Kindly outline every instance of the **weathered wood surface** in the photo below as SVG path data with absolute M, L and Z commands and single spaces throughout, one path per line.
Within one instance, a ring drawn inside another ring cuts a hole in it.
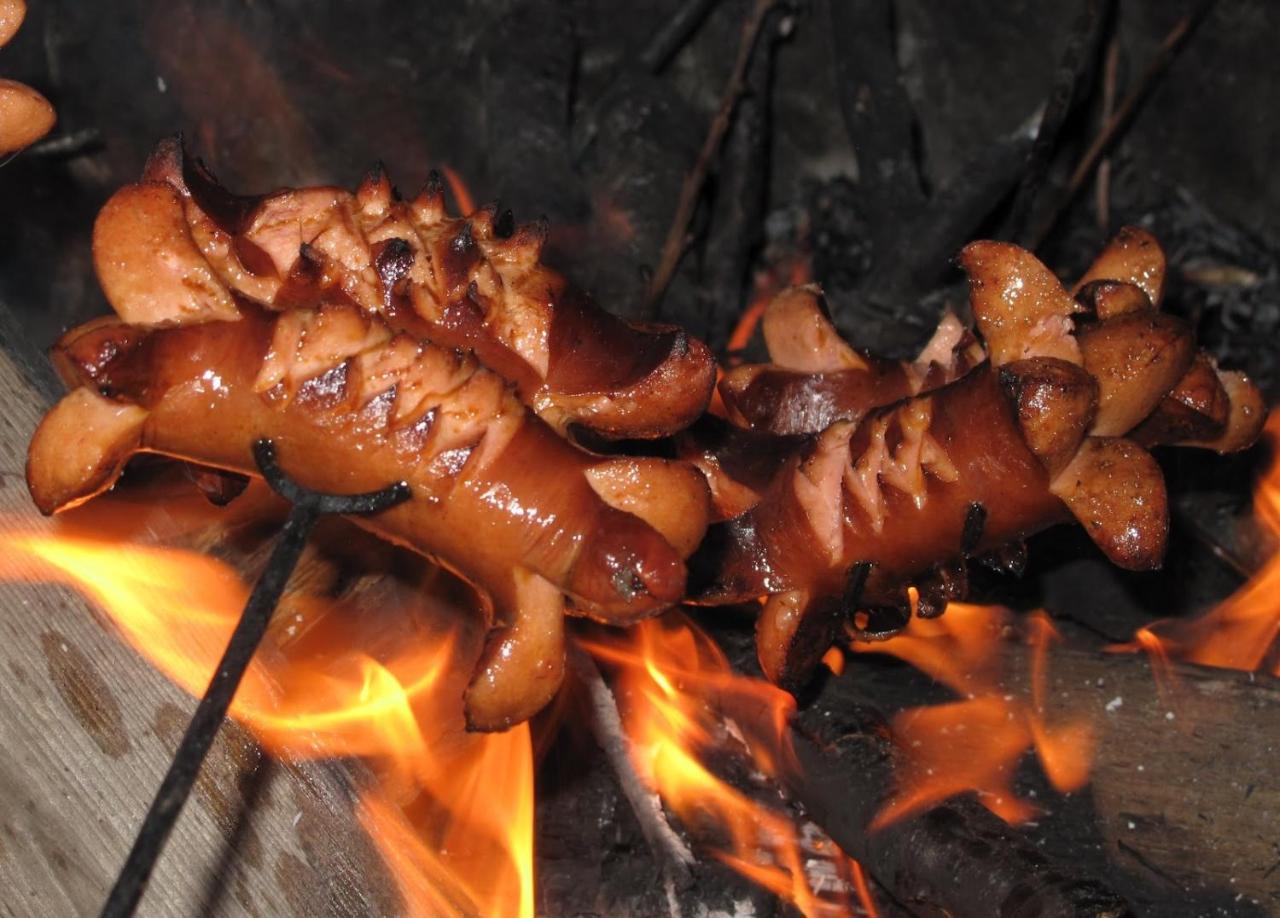
M 120 866 L 195 703 L 108 631 L 85 602 L 69 590 L 40 583 L 2 583 L 0 593 L 0 915 L 78 916 L 96 914 Z M 226 724 L 162 857 L 140 910 L 141 915 L 391 915 L 402 911 L 399 896 L 378 855 L 354 818 L 351 790 L 357 764 L 283 764 L 269 761 L 243 729 Z M 10 329 L 0 327 L 0 534 L 28 528 L 37 518 L 28 500 L 23 475 L 26 442 L 51 394 L 39 386 L 40 368 L 4 352 L 16 346 Z
M 1087 715 L 1096 727 L 1097 751 L 1091 785 L 1096 820 L 1108 857 L 1117 868 L 1170 896 L 1230 903 L 1237 914 L 1280 914 L 1280 680 L 1264 675 L 1176 664 L 1167 683 L 1158 683 L 1146 657 L 1061 649 L 1051 654 L 1046 703 L 1050 711 Z
M 1107 880 L 1145 915 L 1280 915 L 1280 723 L 1280 681 L 1265 675 L 1174 664 L 1170 682 L 1158 682 L 1145 655 L 1115 654 L 1076 645 L 1054 645 L 1048 658 L 1045 700 L 1047 722 L 1084 718 L 1093 724 L 1097 743 L 1090 785 L 1078 794 L 1065 798 L 1038 786 L 1034 803 L 1045 811 L 1026 831 L 1042 851 Z M 812 724 L 858 709 L 892 710 L 901 705 L 919 704 L 920 677 L 911 677 L 908 667 L 873 658 L 854 657 L 842 678 L 829 680 L 805 718 Z M 1016 655 L 1004 688 L 1022 697 L 1028 686 L 1027 659 Z M 1023 794 L 1033 788 L 1019 782 Z

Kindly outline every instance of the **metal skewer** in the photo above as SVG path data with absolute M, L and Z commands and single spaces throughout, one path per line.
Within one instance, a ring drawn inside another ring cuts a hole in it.
M 254 459 L 269 487 L 293 504 L 275 547 L 246 604 L 239 621 L 145 817 L 133 845 L 100 914 L 101 918 L 126 918 L 134 913 L 165 843 L 187 799 L 251 659 L 265 634 L 266 628 L 317 520 L 324 514 L 367 514 L 385 510 L 410 498 L 409 485 L 401 482 L 376 491 L 352 495 L 333 495 L 308 490 L 289 478 L 276 462 L 274 444 L 262 438 L 253 444 Z

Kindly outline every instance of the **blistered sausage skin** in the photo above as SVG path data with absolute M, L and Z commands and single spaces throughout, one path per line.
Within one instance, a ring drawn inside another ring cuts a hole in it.
M 470 724 L 477 729 L 498 729 L 530 716 L 558 689 L 563 670 L 563 617 L 567 609 L 620 625 L 654 613 L 682 598 L 686 579 L 682 553 L 644 519 L 654 502 L 641 489 L 652 461 L 663 484 L 662 500 L 676 509 L 686 530 L 705 501 L 705 485 L 694 477 L 672 477 L 657 460 L 634 460 L 630 478 L 606 491 L 592 477 L 617 465 L 576 448 L 523 407 L 500 377 L 457 352 L 398 334 L 346 303 L 272 315 L 241 303 L 240 319 L 144 330 L 113 320 L 100 320 L 68 334 L 58 346 L 55 363 L 74 390 L 43 421 L 30 446 L 27 480 L 38 507 L 47 513 L 76 504 L 110 486 L 129 454 L 147 450 L 243 473 L 254 473 L 251 447 L 256 438 L 272 438 L 285 471 L 307 487 L 335 493 L 360 492 L 402 480 L 410 484 L 410 501 L 359 522 L 376 533 L 440 561 L 476 585 L 497 627 L 466 696 Z
M 547 228 L 542 224 L 516 226 L 509 215 L 488 207 L 460 219 L 446 216 L 442 186 L 435 180 L 411 201 L 400 201 L 384 173 L 372 173 L 354 194 L 335 187 L 294 188 L 252 198 L 230 195 L 173 140 L 156 149 L 140 183 L 123 188 L 105 205 L 95 228 L 95 260 L 104 290 L 121 317 L 134 324 L 168 324 L 178 303 L 186 321 L 232 318 L 238 310 L 231 293 L 274 311 L 313 304 L 320 290 L 345 299 L 400 330 L 475 354 L 482 364 L 514 384 L 521 399 L 558 430 L 577 424 L 612 439 L 664 437 L 688 425 L 706 409 L 715 380 L 715 362 L 706 346 L 675 326 L 627 323 L 600 309 L 539 260 Z
M 894 608 L 901 614 L 939 615 L 949 599 L 963 598 L 967 557 L 997 554 L 1005 564 L 1017 556 L 1005 549 L 1037 531 L 1074 516 L 1113 563 L 1132 570 L 1150 569 L 1162 562 L 1169 522 L 1163 476 L 1146 446 L 1164 443 L 1231 451 L 1252 444 L 1266 418 L 1259 391 L 1240 374 L 1224 373 L 1196 348 L 1189 325 L 1157 311 L 1164 275 L 1163 253 L 1148 233 L 1128 227 L 1104 252 L 1072 295 L 1031 253 L 1006 243 L 981 242 L 968 245 L 959 259 L 969 275 L 971 306 L 990 359 L 954 382 L 836 422 L 804 441 L 778 437 L 774 451 L 783 458 L 771 465 L 745 461 L 742 451 L 769 449 L 759 433 L 687 438 L 687 454 L 707 473 L 719 508 L 736 507 L 737 516 L 714 527 L 693 563 L 697 601 L 713 604 L 761 599 L 756 641 L 762 668 L 771 679 L 793 689 L 802 683 L 855 609 Z M 801 417 L 814 406 L 777 404 L 774 417 Z M 824 337 L 808 336 L 830 354 L 840 351 Z

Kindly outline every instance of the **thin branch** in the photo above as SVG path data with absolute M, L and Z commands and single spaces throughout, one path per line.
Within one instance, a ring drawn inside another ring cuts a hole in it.
M 1181 18 L 1165 37 L 1134 88 L 1123 100 L 1084 155 L 1070 177 L 1063 193 L 1048 216 L 1030 237 L 1028 247 L 1034 250 L 1039 248 L 1057 223 L 1100 159 L 1131 120 L 1138 107 L 1173 60 L 1192 30 L 1212 6 L 1214 0 L 1209 0 L 1196 11 Z
M 746 87 L 746 74 L 757 39 L 768 15 L 780 0 L 756 0 L 751 13 L 743 25 L 741 40 L 729 80 L 721 97 L 721 102 L 693 167 L 684 179 L 673 220 L 667 236 L 648 292 L 646 313 L 653 315 L 686 250 L 690 224 L 703 188 L 729 128 L 734 110 Z
M 1105 22 L 1111 18 L 1112 0 L 1084 0 L 1083 7 L 1071 29 L 1026 164 L 1026 168 L 1015 201 L 1011 220 L 1012 238 L 1018 238 L 1025 230 L 1028 219 L 1045 177 L 1062 128 L 1077 102 L 1086 95 L 1086 88 L 1092 78 L 1099 40 Z
M 1104 123 L 1113 115 L 1115 108 L 1115 100 L 1119 68 L 1119 35 L 1112 35 L 1106 54 L 1103 90 L 1103 102 L 1102 115 Z M 1112 161 L 1109 155 L 1099 165 L 1097 174 L 1095 203 L 1099 230 L 1106 232 L 1110 224 L 1110 194 Z
M 640 54 L 640 61 L 647 70 L 655 74 L 659 74 L 684 46 L 720 0 L 686 0 L 651 37 Z
M 688 888 L 692 882 L 691 866 L 697 862 L 694 855 L 666 820 L 660 799 L 644 782 L 635 768 L 630 755 L 630 742 L 624 731 L 615 698 L 591 656 L 574 641 L 569 641 L 567 653 L 568 664 L 586 689 L 591 705 L 590 728 L 595 739 L 607 758 L 654 854 L 662 865 L 668 881 L 678 888 Z

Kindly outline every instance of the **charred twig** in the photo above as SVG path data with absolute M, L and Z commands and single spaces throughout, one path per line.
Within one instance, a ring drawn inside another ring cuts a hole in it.
M 38 142 L 28 149 L 28 154 L 34 157 L 59 158 L 74 158 L 103 148 L 102 133 L 96 128 L 91 127 L 56 135 Z
M 1115 109 L 1116 92 L 1119 70 L 1119 36 L 1114 34 L 1108 44 L 1104 66 L 1102 112 L 1104 122 L 1112 117 Z M 1105 232 L 1110 225 L 1110 186 L 1112 162 L 1109 156 L 1100 161 L 1097 174 L 1095 206 L 1097 214 L 1097 224 L 1100 231 Z
M 651 37 L 639 56 L 640 61 L 647 70 L 655 74 L 660 73 L 684 46 L 720 0 L 686 0 Z
M 352 495 L 331 495 L 308 490 L 295 482 L 277 465 L 273 443 L 259 439 L 254 445 L 255 461 L 268 484 L 293 505 L 269 560 L 250 597 L 139 830 L 130 853 L 100 914 L 105 918 L 119 918 L 133 914 L 164 845 L 186 801 L 247 668 L 319 517 L 328 513 L 361 514 L 380 512 L 409 498 L 409 485 L 401 482 L 374 492 Z
M 746 87 L 746 73 L 759 35 L 768 15 L 780 0 L 757 0 L 743 26 L 737 56 L 717 110 L 693 167 L 687 174 L 682 185 L 674 216 L 649 288 L 646 311 L 653 314 L 686 251 L 689 227 L 705 182 L 717 157 L 722 143 L 729 128 L 734 110 Z
M 1058 135 L 1077 101 L 1083 97 L 1091 80 L 1103 25 L 1111 16 L 1114 0 L 1084 0 L 1084 7 L 1073 25 L 1031 148 L 1026 161 L 1026 171 L 1020 184 L 1010 220 L 1011 238 L 1018 240 L 1024 233 L 1028 219 L 1057 145 Z
M 722 155 L 722 165 L 717 180 L 704 253 L 700 288 L 705 326 L 694 330 L 717 352 L 725 344 L 734 320 L 743 307 L 752 253 L 759 246 L 764 214 L 769 135 L 769 88 L 773 66 L 773 48 L 779 33 L 771 29 L 750 64 L 744 96 L 740 101 Z
M 834 55 L 840 106 L 848 137 L 857 159 L 859 189 L 863 197 L 867 220 L 877 244 L 877 261 L 897 255 L 887 241 L 904 214 L 913 213 L 924 205 L 926 197 L 915 154 L 915 115 L 899 74 L 893 29 L 893 3 L 889 0 L 828 0 L 826 9 Z
M 586 689 L 590 702 L 590 726 L 594 737 L 610 764 L 622 790 L 639 822 L 642 833 L 661 864 L 664 872 L 679 888 L 687 888 L 692 882 L 691 866 L 697 861 L 692 853 L 666 820 L 660 798 L 644 782 L 635 769 L 629 754 L 629 741 L 624 731 L 615 698 L 590 655 L 575 642 L 570 642 L 567 652 L 569 664 Z
M 1212 6 L 1214 0 L 1205 0 L 1196 11 L 1181 18 L 1162 40 L 1156 53 L 1132 90 L 1126 95 L 1083 156 L 1072 173 L 1063 192 L 1048 215 L 1028 237 L 1027 247 L 1034 250 L 1041 246 L 1076 195 L 1100 159 L 1129 123 L 1138 107 L 1176 56 L 1195 26 L 1202 20 Z

